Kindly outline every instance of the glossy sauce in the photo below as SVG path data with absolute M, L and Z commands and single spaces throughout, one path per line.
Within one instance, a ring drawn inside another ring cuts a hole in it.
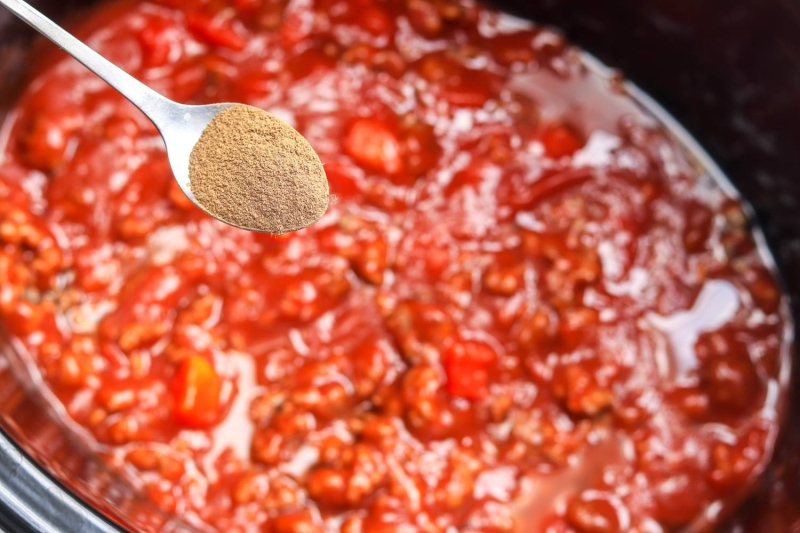
M 760 256 L 743 209 L 720 189 L 683 147 L 625 94 L 619 82 L 592 73 L 558 35 L 468 2 L 444 0 L 331 0 L 162 2 L 110 3 L 88 19 L 81 36 L 113 61 L 170 98 L 191 103 L 234 101 L 259 106 L 286 119 L 309 139 L 324 163 L 334 197 L 328 214 L 312 228 L 280 238 L 243 232 L 215 222 L 194 208 L 174 184 L 158 133 L 131 105 L 71 60 L 48 61 L 41 67 L 7 124 L 0 180 L 0 317 L 27 350 L 72 421 L 89 432 L 91 446 L 162 508 L 193 524 L 227 532 L 652 532 L 710 528 L 743 499 L 770 458 L 780 421 L 786 374 L 787 309 L 770 268 Z

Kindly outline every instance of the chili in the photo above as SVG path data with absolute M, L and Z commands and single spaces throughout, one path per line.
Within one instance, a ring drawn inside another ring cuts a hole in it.
M 335 201 L 319 224 L 279 238 L 240 231 L 214 221 L 192 206 L 173 182 L 164 148 L 153 126 L 129 103 L 70 59 L 43 63 L 4 127 L 0 181 L 0 313 L 72 420 L 86 429 L 98 454 L 162 508 L 192 523 L 227 532 L 653 532 L 711 528 L 751 490 L 771 456 L 780 422 L 789 322 L 781 290 L 754 237 L 743 206 L 721 189 L 685 147 L 627 96 L 617 81 L 595 74 L 561 36 L 465 0 L 198 0 L 125 1 L 97 7 L 78 34 L 105 55 L 169 98 L 192 103 L 233 101 L 261 107 L 285 119 L 306 136 L 323 160 Z

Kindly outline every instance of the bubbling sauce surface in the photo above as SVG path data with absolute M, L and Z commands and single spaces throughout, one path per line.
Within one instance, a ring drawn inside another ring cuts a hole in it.
M 789 321 L 781 292 L 753 237 L 744 211 L 667 131 L 626 95 L 619 83 L 591 72 L 559 35 L 464 0 L 184 1 L 109 3 L 87 18 L 81 38 L 170 99 L 189 103 L 238 102 L 266 109 L 294 125 L 321 155 L 335 202 L 319 224 L 280 238 L 228 228 L 195 209 L 174 184 L 162 143 L 152 125 L 119 95 L 71 60 L 45 60 L 4 127 L 0 187 L 0 319 L 28 353 L 72 424 L 83 429 L 90 447 L 163 509 L 197 526 L 225 532 L 654 532 L 710 529 L 747 494 L 771 456 L 782 409 Z

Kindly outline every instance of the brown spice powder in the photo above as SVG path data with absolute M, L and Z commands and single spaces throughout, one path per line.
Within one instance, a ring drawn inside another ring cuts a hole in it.
M 281 234 L 302 229 L 319 220 L 326 211 L 329 200 L 329 187 L 321 161 L 306 139 L 293 128 L 272 114 L 251 106 L 236 105 L 217 114 L 205 129 L 190 155 L 189 176 L 192 193 L 203 208 L 213 216 L 240 228 L 276 234 Z

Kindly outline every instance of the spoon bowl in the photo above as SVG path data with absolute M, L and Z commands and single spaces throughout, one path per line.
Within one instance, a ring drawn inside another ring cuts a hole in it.
M 236 105 L 232 103 L 224 103 L 204 105 L 190 105 L 180 104 L 164 98 L 166 104 L 156 118 L 150 117 L 162 136 L 165 143 L 168 157 L 174 177 L 184 194 L 197 206 L 210 215 L 214 217 L 195 197 L 190 187 L 189 166 L 191 152 L 199 140 L 203 132 L 216 115 L 225 110 Z M 223 221 L 234 226 L 230 221 Z

